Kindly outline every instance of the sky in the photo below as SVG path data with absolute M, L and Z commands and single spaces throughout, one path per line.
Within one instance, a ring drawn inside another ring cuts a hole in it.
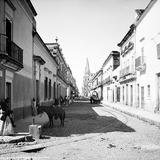
M 93 74 L 101 68 L 103 63 L 111 51 L 120 49 L 116 46 L 123 38 L 128 31 L 131 24 L 134 23 L 135 17 L 135 9 L 144 9 L 148 4 L 151 0 L 31 0 L 32 3 L 38 14 L 36 17 L 37 25 L 37 30 L 41 37 L 45 43 L 55 42 L 56 37 L 58 37 L 58 42 L 61 48 L 67 64 L 70 66 L 73 75 L 75 79 L 80 92 L 82 88 L 83 82 L 83 78 L 85 70 L 86 61 L 87 57 L 89 61 L 90 70 Z

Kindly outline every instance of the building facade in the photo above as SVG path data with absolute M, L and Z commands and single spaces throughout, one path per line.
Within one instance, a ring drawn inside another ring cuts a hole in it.
M 110 67 L 109 61 L 103 64 L 103 96 L 105 101 L 112 102 L 118 102 L 123 105 L 130 107 L 135 107 L 135 108 L 154 113 L 160 113 L 160 52 L 160 22 L 156 20 L 160 19 L 160 1 L 156 0 L 151 0 L 145 9 L 135 9 L 137 15 L 134 24 L 131 25 L 129 30 L 127 33 L 118 45 L 120 48 L 120 65 L 115 71 L 109 70 L 109 65 Z M 111 88 L 111 75 L 112 73 L 114 78 L 117 90 L 114 93 Z M 117 93 L 117 97 L 115 100 L 115 95 Z M 118 76 L 118 69 L 119 71 L 119 79 Z
M 46 43 L 46 45 L 54 57 L 58 65 L 56 77 L 56 82 L 57 80 L 56 86 L 57 84 L 56 88 L 57 88 L 56 96 L 59 100 L 60 97 L 65 98 L 63 97 L 67 96 L 67 90 L 68 86 L 67 75 L 68 65 L 67 65 L 63 55 L 62 52 L 62 48 L 61 50 L 59 43 L 58 45 L 57 41 L 56 39 L 56 43 Z
M 72 74 L 72 72 L 69 66 L 68 65 L 67 74 L 67 80 L 68 84 L 67 91 L 67 97 L 71 97 L 72 98 L 77 97 L 79 93 L 78 88 L 76 84 L 76 81 Z
M 41 103 L 45 102 L 46 103 L 50 101 L 54 103 L 55 98 L 57 98 L 56 92 L 57 90 L 56 86 L 57 82 L 56 76 L 57 72 L 57 67 L 58 65 L 55 60 L 54 57 L 46 46 L 45 44 L 38 33 L 36 31 L 34 34 L 34 46 L 33 65 L 33 80 L 34 96 L 36 100 L 37 100 Z
M 32 71 L 33 65 L 32 61 L 33 53 L 33 39 L 32 32 L 35 27 L 36 29 L 36 24 L 35 17 L 37 14 L 34 8 L 29 0 L 18 1 L 16 0 L 1 0 L 0 3 L 0 95 L 1 99 L 9 97 L 10 101 L 10 107 L 14 112 L 16 119 L 22 118 L 30 114 L 31 110 L 31 100 L 33 96 L 33 76 Z
M 136 104 L 136 100 L 135 96 L 136 90 L 136 80 L 135 63 L 135 24 L 131 25 L 129 30 L 125 36 L 122 40 L 118 45 L 120 48 L 120 53 L 121 51 L 120 58 L 120 76 L 119 83 L 121 84 L 120 91 L 121 97 L 120 101 L 121 103 L 126 105 L 135 106 Z
M 103 99 L 103 91 L 102 80 L 102 76 L 103 72 L 101 68 L 97 73 L 96 72 L 91 81 L 92 83 L 90 94 L 92 94 L 92 92 L 96 91 L 99 99 Z
M 115 86 L 114 82 L 114 78 L 113 73 L 115 69 L 119 66 L 119 61 L 120 53 L 117 51 L 112 51 L 104 62 L 102 66 L 103 74 L 102 82 L 103 86 L 103 100 L 106 101 L 110 102 L 114 102 L 115 97 L 114 92 L 115 94 L 114 88 L 115 90 L 114 84 Z
M 150 2 L 146 8 L 143 13 L 135 23 L 136 27 L 136 59 L 135 64 L 137 75 L 137 91 L 138 107 L 151 112 L 159 112 L 160 108 L 160 55 L 160 23 L 158 20 L 160 17 L 160 1 L 156 0 L 154 0 Z

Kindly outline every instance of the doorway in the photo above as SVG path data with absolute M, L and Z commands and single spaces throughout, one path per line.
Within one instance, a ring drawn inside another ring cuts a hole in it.
M 126 105 L 128 105 L 128 84 L 126 84 Z
M 158 109 L 157 109 L 159 112 L 160 108 L 160 74 L 158 74 Z
M 56 97 L 56 83 L 54 81 L 53 88 L 53 99 L 57 98 Z
M 137 107 L 139 107 L 139 84 L 137 84 Z
M 120 87 L 117 87 L 117 102 L 120 102 Z
M 130 89 L 130 93 L 131 91 L 130 98 L 130 105 L 133 106 L 133 86 L 131 84 Z
M 11 104 L 11 97 L 12 99 L 11 94 L 11 83 L 10 82 L 6 82 L 6 98 L 9 98 L 9 108 L 10 110 L 12 105 Z
M 125 90 L 123 85 L 123 104 L 126 103 L 124 101 L 124 97 L 125 91 L 124 90 Z
M 141 108 L 144 108 L 144 86 L 142 86 L 141 89 Z

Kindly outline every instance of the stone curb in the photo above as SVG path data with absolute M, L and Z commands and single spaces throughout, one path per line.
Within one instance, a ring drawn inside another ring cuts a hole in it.
M 154 120 L 144 117 L 141 116 L 137 114 L 129 112 L 130 111 L 125 111 L 120 108 L 114 107 L 108 104 L 102 103 L 102 105 L 113 108 L 114 109 L 123 113 L 128 114 L 128 115 L 139 119 L 152 125 L 154 125 L 158 127 L 160 127 L 160 122 L 158 122 Z

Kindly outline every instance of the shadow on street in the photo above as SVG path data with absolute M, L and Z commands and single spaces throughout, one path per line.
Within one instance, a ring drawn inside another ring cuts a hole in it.
M 52 128 L 48 128 L 48 126 L 44 126 L 42 134 L 44 135 L 56 137 L 65 137 L 70 136 L 75 134 L 80 135 L 92 133 L 98 133 L 117 132 L 132 132 L 136 131 L 119 120 L 115 117 L 111 115 L 107 116 L 100 116 L 91 108 L 96 107 L 102 107 L 101 105 L 97 104 L 90 104 L 89 102 L 85 101 L 77 101 L 67 107 L 65 107 L 66 115 L 65 123 L 64 127 L 61 127 L 60 124 L 60 120 L 54 120 L 54 127 Z

